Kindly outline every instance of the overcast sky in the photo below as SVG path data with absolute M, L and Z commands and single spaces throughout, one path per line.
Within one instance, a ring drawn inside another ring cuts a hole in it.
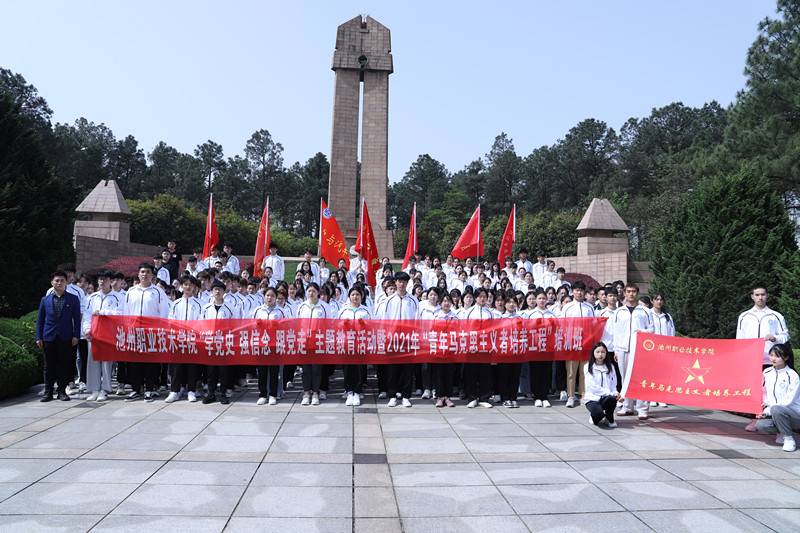
M 24 76 L 52 106 L 55 122 L 71 123 L 80 117 L 108 126 L 119 140 L 131 133 L 147 153 L 161 140 L 185 153 L 209 139 L 223 145 L 226 158 L 242 153 L 246 142 L 255 130 L 266 129 L 283 145 L 286 165 L 330 151 L 334 74 L 330 69 L 338 25 L 366 12 L 391 30 L 395 73 L 390 76 L 389 180 L 399 181 L 419 154 L 428 153 L 454 172 L 488 152 L 496 135 L 505 132 L 513 139 L 517 153 L 524 156 L 542 145 L 551 145 L 587 117 L 604 121 L 616 130 L 629 118 L 648 116 L 652 109 L 678 101 L 697 107 L 714 100 L 727 107 L 744 85 L 743 68 L 748 47 L 756 37 L 758 21 L 775 14 L 775 0 L 567 1 L 366 1 L 362 0 L 213 2 L 207 1 L 159 1 L 113 2 L 1 0 L 0 65 Z

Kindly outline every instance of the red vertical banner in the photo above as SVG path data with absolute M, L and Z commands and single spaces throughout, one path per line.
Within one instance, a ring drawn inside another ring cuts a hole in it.
M 515 218 L 515 204 L 512 208 L 511 212 L 500 246 L 498 253 L 497 260 L 503 266 L 506 257 L 512 257 L 512 251 L 515 240 L 516 223 Z
M 266 202 L 259 229 L 254 257 L 254 276 L 261 278 L 263 275 L 262 264 L 265 257 L 267 256 L 270 242 L 269 217 L 269 196 Z
M 452 251 L 452 256 L 463 260 L 469 257 L 478 257 L 484 254 L 482 235 L 480 225 L 480 206 L 478 206 L 458 240 Z
M 409 234 L 409 238 L 403 264 L 401 269 L 406 269 L 408 266 L 409 260 L 412 255 L 418 251 L 417 243 L 416 220 L 416 202 L 413 203 L 412 213 Z
M 205 236 L 203 257 L 206 258 L 211 255 L 211 249 L 215 247 L 219 242 L 216 224 L 215 214 L 213 206 L 213 192 L 209 199 L 209 203 Z
M 641 400 L 754 414 L 761 411 L 762 395 L 762 361 L 765 339 L 700 339 L 664 336 L 638 332 L 636 336 L 635 349 L 630 353 L 629 371 L 623 384 L 622 396 Z
M 320 256 L 333 265 L 338 265 L 339 259 L 344 259 L 348 269 L 349 267 L 349 258 L 342 232 L 331 211 L 321 198 L 321 204 L 319 234 L 319 250 Z
M 380 264 L 380 258 L 378 253 L 374 235 L 369 217 L 365 200 L 362 197 L 361 212 L 361 218 L 359 231 L 355 249 L 363 258 L 367 264 L 367 282 L 371 287 L 375 287 L 376 283 L 376 273 Z

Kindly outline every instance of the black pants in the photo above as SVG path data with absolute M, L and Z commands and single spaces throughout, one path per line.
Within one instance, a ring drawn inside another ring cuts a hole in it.
M 346 392 L 354 392 L 359 394 L 363 391 L 363 387 L 366 380 L 366 365 L 344 365 L 343 369 L 344 379 L 344 387 Z
M 152 362 L 142 363 L 138 362 L 136 363 L 130 362 L 128 366 L 130 380 L 133 392 L 137 392 L 141 390 L 143 386 L 147 392 L 155 391 L 159 377 L 160 369 L 160 363 L 150 363 Z
M 117 364 L 117 373 L 116 378 L 119 385 L 130 384 L 129 363 L 124 361 L 118 361 Z
M 218 381 L 221 381 L 221 386 L 222 394 L 225 394 L 227 390 L 232 388 L 230 377 L 230 370 L 228 365 L 207 365 L 208 377 L 208 387 L 209 395 L 214 395 L 218 386 Z
M 380 364 L 382 365 L 375 365 L 376 375 L 378 387 L 379 392 L 388 392 L 388 365 Z
M 606 418 L 610 424 L 614 422 L 614 411 L 617 401 L 615 397 L 608 395 L 606 395 L 601 397 L 598 401 L 587 401 L 586 406 L 590 413 L 594 424 L 596 425 L 604 418 Z
M 486 402 L 490 399 L 492 392 L 492 366 L 488 363 L 464 363 L 464 378 L 466 393 L 469 400 L 477 400 L 482 402 Z
M 283 387 L 286 391 L 286 384 L 293 382 L 294 376 L 297 366 L 295 363 L 290 365 L 283 365 L 283 371 L 282 375 L 283 379 Z
M 322 378 L 323 365 L 317 364 L 315 365 L 302 365 L 303 372 L 302 379 L 303 388 L 304 392 L 319 392 Z
M 79 362 L 78 369 L 78 381 L 81 382 L 86 383 L 88 355 L 88 341 L 85 339 L 80 339 L 78 345 L 78 350 L 76 354 L 78 359 L 76 360 Z
M 553 362 L 549 361 L 532 361 L 529 363 L 530 371 L 530 377 L 531 391 L 535 400 L 547 400 L 549 388 L 551 383 Z
M 198 375 L 198 365 L 191 363 L 184 363 L 180 364 L 172 364 L 170 368 L 171 369 L 170 380 L 170 388 L 171 392 L 180 392 L 181 386 L 185 385 L 187 391 L 195 391 L 197 385 Z
M 522 363 L 501 363 L 497 365 L 497 387 L 496 392 L 500 394 L 502 401 L 515 401 L 518 393 Z
M 556 392 L 561 391 L 565 391 L 567 387 L 567 382 L 566 361 L 554 361 L 554 376 L 553 387 Z
M 461 365 L 457 363 L 439 363 L 437 364 L 432 364 L 435 378 L 435 387 L 437 397 L 448 397 L 452 395 L 453 391 L 453 386 L 455 375 Z
M 391 364 L 388 369 L 387 383 L 388 391 L 390 397 L 400 394 L 401 398 L 402 397 L 411 399 L 412 391 L 413 375 L 414 371 L 413 364 Z
M 64 392 L 69 383 L 74 376 L 75 367 L 74 348 L 71 343 L 71 340 L 62 341 L 58 335 L 54 341 L 43 341 L 44 355 L 44 370 L 45 394 L 49 394 L 52 396 L 54 386 L 57 382 L 58 393 Z
M 329 389 L 329 381 L 331 377 L 335 371 L 335 365 L 322 365 L 321 378 L 320 383 L 319 390 L 327 392 Z
M 259 397 L 265 398 L 269 396 L 277 397 L 280 365 L 261 365 L 257 367 L 259 393 Z

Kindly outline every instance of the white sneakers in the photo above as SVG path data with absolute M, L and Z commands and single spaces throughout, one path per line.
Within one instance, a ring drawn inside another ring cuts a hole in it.
M 98 402 L 107 401 L 108 399 L 108 395 L 106 392 L 101 390 L 98 394 L 97 400 Z
M 277 398 L 274 396 L 269 396 L 268 403 L 268 405 L 275 406 L 273 405 L 277 405 Z
M 479 402 L 478 405 L 485 408 L 493 408 L 493 405 L 489 402 Z
M 794 452 L 796 449 L 796 443 L 792 435 L 787 437 L 784 437 L 784 440 L 782 450 L 786 452 Z
M 422 399 L 430 399 L 432 395 L 431 390 L 427 389 L 425 389 L 421 396 Z
M 97 401 L 97 400 L 99 396 L 99 392 L 94 390 L 86 400 L 87 401 Z
M 569 396 L 566 402 L 566 407 L 569 408 L 574 408 L 575 406 L 575 397 L 573 396 Z
M 412 407 L 410 400 L 404 397 L 403 399 L 402 397 L 402 403 L 403 407 Z
M 320 391 L 318 395 L 320 401 L 321 400 L 326 400 L 327 398 L 327 396 L 326 391 Z M 313 405 L 313 400 L 312 403 Z
M 267 404 L 268 399 L 264 397 L 259 397 L 256 403 L 258 405 L 263 405 Z
M 267 404 L 272 405 L 276 405 L 277 401 L 276 397 L 272 396 L 269 396 L 269 398 L 263 397 L 259 397 L 256 403 L 258 405 L 263 405 Z
M 561 391 L 559 400 L 562 401 L 566 401 L 568 397 L 566 391 Z
M 306 393 L 305 392 L 302 398 L 301 405 L 302 406 L 306 406 L 310 405 L 311 401 L 311 399 L 310 394 Z
M 535 399 L 534 406 L 537 407 L 543 407 L 543 403 L 542 400 L 537 399 L 536 401 Z
M 542 402 L 541 402 L 543 407 L 547 408 L 551 407 L 551 405 L 549 401 L 547 400 L 542 400 Z
M 197 397 L 195 392 L 194 391 L 190 391 L 187 393 L 188 399 L 188 401 L 193 403 L 196 402 L 197 402 Z
M 361 402 L 360 401 L 360 395 L 356 393 L 352 392 L 346 392 L 346 399 L 345 406 L 360 406 Z
M 178 400 L 180 396 L 178 392 L 170 392 L 166 399 L 165 398 L 165 403 L 172 403 Z
M 643 412 L 639 412 L 638 415 L 638 419 L 641 420 L 647 420 L 648 418 L 648 413 Z
M 397 404 L 397 397 L 393 397 L 391 398 L 390 398 L 387 404 L 388 407 L 395 407 Z
M 311 405 L 314 406 L 318 406 L 320 403 L 321 395 L 318 393 L 314 392 L 313 394 L 312 392 Z
M 473 408 L 477 407 L 478 403 L 478 400 L 476 399 L 471 401 L 467 404 L 467 408 Z
M 619 416 L 629 416 L 633 414 L 632 412 L 627 409 L 623 407 L 617 411 L 616 415 Z

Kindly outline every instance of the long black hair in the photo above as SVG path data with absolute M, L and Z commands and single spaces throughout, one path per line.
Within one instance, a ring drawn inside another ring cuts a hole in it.
M 592 346 L 589 357 L 588 372 L 591 372 L 596 362 L 594 351 L 599 347 L 603 347 L 606 352 L 606 356 L 604 360 L 604 364 L 609 372 L 613 372 L 613 366 L 608 355 L 609 354 L 607 346 L 602 342 L 598 341 Z
M 663 293 L 660 291 L 656 291 L 651 294 L 651 300 L 655 300 L 659 295 L 662 299 L 662 303 L 661 312 L 665 315 L 668 322 L 670 321 L 670 316 L 667 311 L 666 300 Z

